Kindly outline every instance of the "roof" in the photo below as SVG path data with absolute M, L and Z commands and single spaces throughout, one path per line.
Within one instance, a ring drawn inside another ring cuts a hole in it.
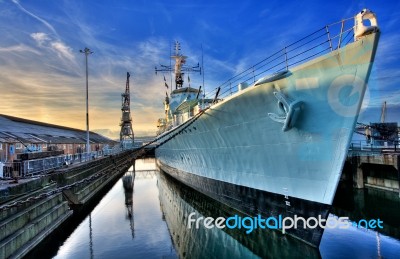
M 184 87 L 182 88 L 176 89 L 172 91 L 172 94 L 181 93 L 187 92 L 191 92 L 198 93 L 199 91 L 200 90 L 190 87 Z
M 52 124 L 36 121 L 0 114 L 0 142 L 7 143 L 21 142 L 26 143 L 46 143 L 63 144 L 86 143 L 86 131 L 69 127 Z M 106 144 L 112 144 L 116 142 L 108 138 L 97 133 L 90 131 L 89 137 L 91 143 Z

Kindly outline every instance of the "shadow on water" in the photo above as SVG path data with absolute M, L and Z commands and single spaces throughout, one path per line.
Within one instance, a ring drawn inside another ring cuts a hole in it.
M 227 228 L 219 229 L 215 227 L 207 230 L 201 223 L 197 230 L 194 223 L 192 228 L 188 228 L 188 214 L 195 213 L 194 219 L 202 217 L 212 217 L 215 219 L 219 217 L 227 218 L 236 215 L 243 217 L 247 216 L 229 207 L 214 200 L 179 182 L 167 174 L 161 171 L 159 175 L 158 186 L 159 190 L 160 204 L 162 210 L 176 249 L 181 258 L 245 258 L 252 257 L 275 258 L 291 258 L 295 257 L 310 258 L 320 258 L 319 250 L 306 245 L 302 242 L 283 234 L 279 231 L 263 229 L 255 229 L 252 233 L 246 234 L 245 229 L 231 229 Z

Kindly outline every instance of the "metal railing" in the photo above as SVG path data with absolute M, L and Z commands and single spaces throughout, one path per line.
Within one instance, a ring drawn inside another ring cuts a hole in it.
M 267 75 L 273 75 L 280 72 L 288 71 L 290 67 L 307 61 L 318 56 L 322 55 L 343 47 L 350 43 L 354 35 L 354 23 L 350 22 L 346 23 L 346 21 L 355 19 L 351 17 L 329 25 L 325 26 L 293 43 L 288 45 L 245 70 L 237 74 L 206 94 L 206 99 L 213 99 L 219 91 L 218 99 L 223 99 L 237 92 L 239 83 L 246 83 L 250 85 L 255 83 L 257 79 L 261 78 Z
M 374 152 L 383 153 L 400 152 L 400 150 L 399 141 L 375 141 L 359 140 L 357 141 L 352 141 L 350 144 L 349 151 L 356 152 Z
M 85 153 L 69 154 L 38 159 L 21 161 L 7 162 L 3 163 L 2 173 L 4 178 L 20 178 L 33 176 L 41 174 L 44 174 L 48 172 L 68 165 L 86 162 L 89 161 L 106 156 L 115 155 L 123 151 L 129 150 L 127 148 L 123 149 L 119 147 L 114 148 L 106 149 L 99 151 L 94 151 L 89 153 Z M 137 148 L 135 146 L 131 148 Z

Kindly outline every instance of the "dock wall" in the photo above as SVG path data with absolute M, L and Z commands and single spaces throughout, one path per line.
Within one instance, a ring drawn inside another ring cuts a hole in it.
M 10 184 L 5 188 L 0 188 L 0 258 L 19 258 L 24 256 L 46 237 L 64 222 L 71 217 L 74 211 L 78 211 L 98 195 L 104 188 L 112 183 L 128 170 L 133 163 L 133 159 L 140 155 L 144 156 L 143 152 L 139 153 L 135 151 L 126 151 L 115 155 L 106 157 L 88 162 L 59 169 L 50 174 L 43 175 L 39 177 L 28 179 L 21 179 L 18 184 Z
M 346 179 L 352 179 L 354 188 L 365 188 L 365 187 L 385 190 L 390 191 L 399 192 L 400 172 L 400 153 L 382 153 L 378 154 L 358 153 L 350 153 L 346 161 L 347 165 L 343 178 Z

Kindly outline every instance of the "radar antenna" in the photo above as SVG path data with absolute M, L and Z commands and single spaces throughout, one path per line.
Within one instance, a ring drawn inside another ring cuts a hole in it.
M 190 66 L 186 65 L 186 62 L 187 56 L 185 56 L 180 53 L 181 47 L 180 43 L 177 40 L 175 43 L 175 54 L 171 56 L 171 59 L 175 60 L 175 64 L 174 67 L 171 65 L 168 66 L 164 65 L 159 65 L 162 67 L 160 68 L 155 67 L 155 73 L 160 72 L 173 72 L 175 76 L 175 89 L 178 89 L 183 87 L 184 79 L 184 72 L 199 72 L 201 75 L 201 68 L 199 63 L 195 66 Z M 168 87 L 166 83 L 165 81 L 165 85 Z

